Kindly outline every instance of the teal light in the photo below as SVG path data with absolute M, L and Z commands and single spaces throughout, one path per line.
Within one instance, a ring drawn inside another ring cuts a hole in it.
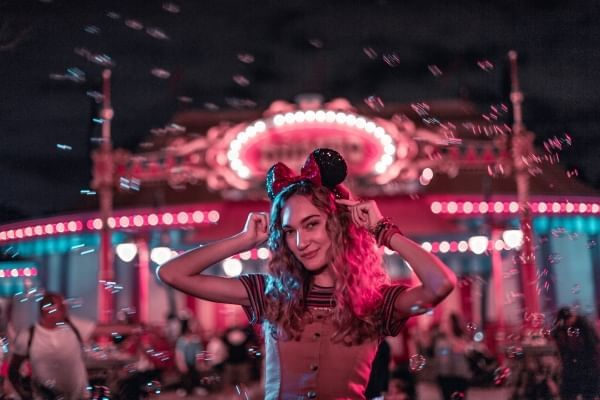
M 598 234 L 600 230 L 600 219 L 596 217 L 587 217 L 586 220 L 586 230 L 588 234 Z
M 550 220 L 548 217 L 542 216 L 538 216 L 540 217 L 535 217 L 533 220 L 533 226 L 535 233 L 539 235 L 546 234 L 547 234 L 550 229 Z
M 585 218 L 582 216 L 575 216 L 573 219 L 574 231 L 576 232 L 583 233 L 587 233 Z

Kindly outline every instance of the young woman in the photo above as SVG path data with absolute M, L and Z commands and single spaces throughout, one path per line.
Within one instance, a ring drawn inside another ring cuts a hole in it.
M 440 260 L 401 234 L 399 229 L 381 214 L 375 202 L 354 200 L 342 184 L 346 174 L 346 165 L 339 153 L 329 149 L 318 149 L 310 153 L 299 177 L 281 162 L 273 166 L 267 176 L 267 191 L 272 202 L 270 218 L 264 213 L 250 213 L 242 231 L 234 236 L 189 251 L 161 266 L 158 273 L 164 282 L 188 294 L 211 301 L 243 305 L 252 323 L 262 323 L 265 334 L 266 369 L 265 399 L 340 398 L 363 399 L 373 359 L 379 343 L 384 336 L 397 335 L 408 317 L 424 312 L 444 299 L 454 287 L 456 277 Z M 252 274 L 233 279 L 200 274 L 206 268 L 228 257 L 254 248 L 267 240 L 272 255 L 269 264 L 269 274 Z M 385 246 L 397 252 L 408 262 L 421 281 L 421 285 L 411 288 L 391 284 L 384 270 L 376 244 Z

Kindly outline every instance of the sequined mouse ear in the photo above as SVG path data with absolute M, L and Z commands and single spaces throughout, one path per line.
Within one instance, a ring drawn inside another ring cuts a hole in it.
M 333 189 L 338 185 L 343 182 L 347 175 L 347 165 L 343 157 L 335 150 L 326 148 L 317 148 L 311 154 L 319 167 L 322 184 L 328 188 Z

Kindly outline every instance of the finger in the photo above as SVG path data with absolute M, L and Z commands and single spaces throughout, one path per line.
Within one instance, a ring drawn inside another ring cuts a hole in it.
M 355 206 L 359 204 L 360 204 L 360 202 L 356 200 L 339 199 L 335 199 L 335 201 L 336 203 L 348 206 Z
M 358 208 L 354 207 L 350 210 L 352 210 L 352 214 L 353 220 L 356 225 L 360 227 L 364 227 L 365 225 L 365 223 L 363 219 L 361 217 Z

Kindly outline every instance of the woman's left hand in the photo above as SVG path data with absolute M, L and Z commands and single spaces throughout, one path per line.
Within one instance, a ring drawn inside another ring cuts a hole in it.
M 336 203 L 344 205 L 348 207 L 351 213 L 353 222 L 358 226 L 371 231 L 383 217 L 375 201 L 371 200 L 362 201 L 341 199 L 335 199 Z

